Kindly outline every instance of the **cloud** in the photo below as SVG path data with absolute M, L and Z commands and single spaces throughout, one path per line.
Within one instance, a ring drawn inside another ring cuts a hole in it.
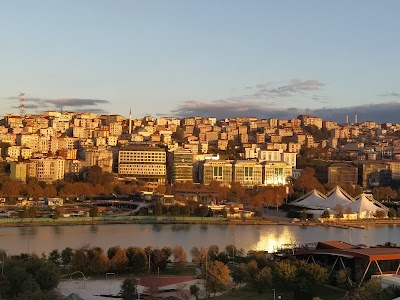
M 336 121 L 343 124 L 348 114 L 351 121 L 357 113 L 359 122 L 368 121 L 374 121 L 379 123 L 390 122 L 394 123 L 399 122 L 400 108 L 400 102 L 390 102 L 375 104 L 369 104 L 357 106 L 353 106 L 338 108 L 329 108 L 329 107 L 317 109 L 289 107 L 278 107 L 274 104 L 268 103 L 221 100 L 205 102 L 191 100 L 183 102 L 177 109 L 170 112 L 178 117 L 188 117 L 195 116 L 223 118 L 248 117 L 256 117 L 260 119 L 266 119 L 272 117 L 283 119 L 291 119 L 296 117 L 301 114 L 308 114 L 328 120 Z
M 388 93 L 385 93 L 380 95 L 380 96 L 387 97 L 400 97 L 400 93 L 392 92 Z
M 71 107 L 90 106 L 95 106 L 99 104 L 107 104 L 110 102 L 106 100 L 92 99 L 85 99 L 73 98 L 71 99 L 61 99 L 47 100 L 43 100 L 44 103 L 52 104 L 56 106 L 57 107 Z
M 82 112 L 106 113 L 103 105 L 111 103 L 106 100 L 97 99 L 77 98 L 68 98 L 52 99 L 38 98 L 26 97 L 25 109 L 29 111 L 30 110 L 42 110 L 63 109 L 65 108 L 71 111 Z M 10 97 L 6 97 L 6 99 L 15 100 L 14 104 L 12 108 L 19 108 L 19 96 L 12 96 Z M 98 107 L 101 106 L 101 108 Z
M 291 97 L 295 96 L 299 94 L 303 94 L 312 91 L 317 91 L 321 89 L 325 84 L 317 80 L 296 80 L 298 79 L 290 81 L 288 84 L 278 85 L 274 83 L 264 83 L 255 85 L 253 88 L 255 90 L 253 94 L 247 96 L 252 97 L 259 99 L 266 99 L 286 97 Z M 247 95 L 243 95 L 242 98 Z M 248 89 L 248 87 L 245 88 Z

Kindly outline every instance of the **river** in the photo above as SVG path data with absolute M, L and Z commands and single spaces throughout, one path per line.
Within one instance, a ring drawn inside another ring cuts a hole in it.
M 381 244 L 389 241 L 400 245 L 400 226 L 391 225 L 379 226 L 371 226 L 366 229 L 342 229 L 333 227 L 311 226 L 267 225 L 212 225 L 190 224 L 175 225 L 167 224 L 117 224 L 113 225 L 85 225 L 63 226 L 13 227 L 0 227 L 0 248 L 6 249 L 8 254 L 18 254 L 24 252 L 41 254 L 42 253 L 48 254 L 53 248 L 61 250 L 67 247 L 75 249 L 87 244 L 94 246 L 99 246 L 106 250 L 111 247 L 119 245 L 124 248 L 131 246 L 137 246 L 144 247 L 149 246 L 159 248 L 166 246 L 171 247 L 181 244 L 189 255 L 191 247 L 207 247 L 214 244 L 219 246 L 220 250 L 229 244 L 233 244 L 238 248 L 242 248 L 246 250 L 264 250 L 272 252 L 276 246 L 291 243 L 311 243 L 326 240 L 339 240 L 354 244 L 363 244 L 372 245 Z

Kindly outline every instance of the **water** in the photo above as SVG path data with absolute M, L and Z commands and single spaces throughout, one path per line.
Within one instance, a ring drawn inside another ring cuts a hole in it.
M 283 225 L 211 225 L 189 224 L 185 225 L 157 224 L 117 224 L 115 225 L 85 225 L 63 226 L 23 227 L 6 227 L 0 228 L 0 248 L 6 249 L 8 254 L 18 254 L 22 252 L 48 253 L 54 249 L 62 250 L 67 247 L 75 249 L 87 244 L 94 246 L 99 246 L 106 250 L 111 247 L 119 245 L 124 248 L 132 246 L 161 248 L 165 246 L 170 247 L 181 245 L 189 254 L 192 247 L 207 247 L 214 244 L 219 246 L 220 250 L 224 249 L 226 245 L 233 244 L 238 248 L 242 248 L 246 250 L 265 250 L 271 252 L 277 246 L 290 243 L 311 243 L 326 240 L 339 240 L 354 244 L 363 244 L 372 245 L 381 244 L 389 241 L 400 245 L 400 226 L 391 225 L 383 226 L 372 226 L 367 229 L 354 229 L 350 230 L 331 227 L 325 227 L 315 226 L 311 227 Z

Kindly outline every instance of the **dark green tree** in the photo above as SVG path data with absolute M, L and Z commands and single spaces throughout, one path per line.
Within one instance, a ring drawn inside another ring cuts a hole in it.
M 121 285 L 120 295 L 123 300 L 134 300 L 138 298 L 137 295 L 137 280 L 133 278 L 126 278 Z

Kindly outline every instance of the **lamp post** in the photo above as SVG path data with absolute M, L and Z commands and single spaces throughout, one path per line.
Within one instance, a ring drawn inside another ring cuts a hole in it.
M 149 253 L 148 255 L 148 271 L 149 275 L 151 271 L 151 257 Z
M 272 289 L 273 293 L 273 299 L 276 300 L 276 290 L 274 289 Z
M 3 249 L 4 253 L 3 251 L 3 256 L 1 262 L 1 274 L 3 277 L 4 273 L 4 265 L 5 261 L 6 253 L 8 250 Z

